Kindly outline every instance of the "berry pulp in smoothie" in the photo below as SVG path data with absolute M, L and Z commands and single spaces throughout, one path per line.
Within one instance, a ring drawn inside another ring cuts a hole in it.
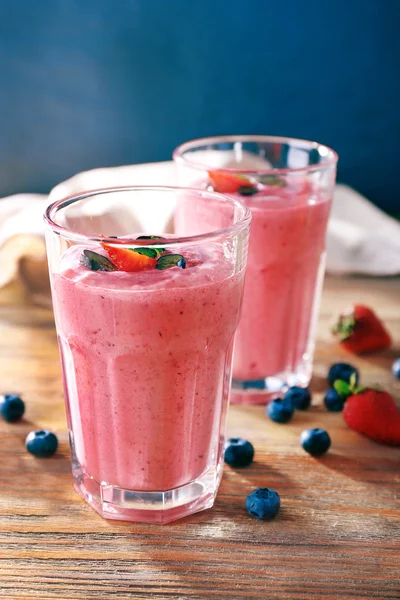
M 217 172 L 217 176 L 211 176 L 209 181 L 197 182 L 196 187 L 207 187 L 211 185 L 214 189 L 238 198 L 250 208 L 252 216 L 246 277 L 242 313 L 236 336 L 233 366 L 234 387 L 248 390 L 246 394 L 233 393 L 231 401 L 257 403 L 266 401 L 266 394 L 250 394 L 252 389 L 264 389 L 266 378 L 272 378 L 278 387 L 286 383 L 290 385 L 307 385 L 311 376 L 313 349 L 313 330 L 317 316 L 325 259 L 325 237 L 331 202 L 331 198 L 326 196 L 310 181 L 299 175 L 285 180 L 274 177 L 266 177 L 263 183 L 254 180 L 250 182 Z M 218 206 L 211 212 L 208 199 L 206 207 L 200 200 L 195 207 L 181 203 L 176 217 L 178 233 L 182 219 L 191 235 L 208 227 L 225 227 L 229 216 Z M 223 189 L 218 189 L 218 183 L 223 183 Z
M 233 259 L 222 245 L 210 243 L 207 248 L 193 247 L 187 251 L 187 269 L 173 268 L 164 271 L 148 270 L 139 273 L 92 271 L 81 264 L 82 246 L 72 246 L 62 257 L 58 272 L 52 274 L 54 309 L 61 352 L 68 418 L 75 460 L 89 477 L 99 483 L 137 491 L 157 491 L 170 490 L 189 483 L 209 470 L 219 468 L 222 455 L 224 420 L 229 393 L 231 360 L 234 334 L 238 323 L 244 276 L 243 271 L 236 273 Z

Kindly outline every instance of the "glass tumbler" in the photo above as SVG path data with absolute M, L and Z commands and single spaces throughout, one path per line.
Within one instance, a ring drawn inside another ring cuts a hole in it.
M 56 201 L 45 212 L 46 238 L 54 311 L 61 357 L 75 490 L 104 518 L 159 523 L 166 523 L 212 506 L 222 474 L 225 417 L 230 389 L 233 340 L 239 320 L 247 253 L 250 212 L 239 200 L 213 192 L 176 188 L 134 187 L 98 190 Z M 181 231 L 185 230 L 185 213 L 192 214 L 190 207 L 207 200 L 211 211 L 217 206 L 226 216 L 226 227 L 217 229 L 199 228 L 193 237 L 173 234 L 173 218 L 177 205 L 181 206 L 180 221 Z
M 188 141 L 174 151 L 180 184 L 225 193 L 246 203 L 252 214 L 248 262 L 241 320 L 236 337 L 233 366 L 233 403 L 264 403 L 274 395 L 281 393 L 290 385 L 307 386 L 311 378 L 316 326 L 325 266 L 325 239 L 336 174 L 337 155 L 332 149 L 315 142 L 287 138 L 264 136 L 227 136 Z M 224 220 L 224 211 L 216 207 L 210 212 L 205 198 L 201 198 L 190 221 L 190 233 L 194 235 L 201 228 L 219 226 Z

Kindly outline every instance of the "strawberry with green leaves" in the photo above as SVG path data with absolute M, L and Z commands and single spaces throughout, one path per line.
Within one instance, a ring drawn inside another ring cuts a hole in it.
M 328 411 L 335 412 L 339 412 L 343 410 L 347 398 L 358 391 L 358 374 L 354 371 L 349 378 L 349 382 L 342 379 L 336 379 L 332 382 L 332 386 L 326 392 L 324 398 L 324 404 Z
M 386 349 L 390 347 L 392 341 L 390 336 L 381 321 L 372 309 L 364 305 L 356 304 L 348 311 L 340 316 L 336 324 L 333 329 L 333 333 L 339 341 L 343 348 L 353 353 L 358 354 Z
M 364 388 L 347 398 L 343 411 L 343 417 L 348 426 L 354 430 L 378 442 L 390 445 L 400 445 L 400 411 L 396 405 L 391 395 L 386 391 L 370 388 Z

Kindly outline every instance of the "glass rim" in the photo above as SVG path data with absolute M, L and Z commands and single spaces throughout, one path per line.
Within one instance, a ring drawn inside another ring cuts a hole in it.
M 44 222 L 53 232 L 61 237 L 78 242 L 103 243 L 125 247 L 129 245 L 152 247 L 153 246 L 173 246 L 178 244 L 195 243 L 213 239 L 222 235 L 237 233 L 250 225 L 251 217 L 251 210 L 239 200 L 231 196 L 217 192 L 188 187 L 170 186 L 116 186 L 91 190 L 61 198 L 51 203 L 46 209 L 43 215 Z M 54 218 L 58 211 L 78 201 L 97 196 L 119 192 L 165 192 L 169 193 L 184 192 L 190 192 L 202 196 L 206 195 L 214 197 L 241 209 L 243 213 L 240 219 L 227 227 L 218 229 L 202 234 L 165 239 L 161 236 L 154 239 L 139 240 L 127 237 L 119 238 L 97 235 L 89 235 L 77 232 L 56 223 Z
M 224 135 L 199 138 L 187 141 L 175 148 L 172 155 L 175 162 L 179 164 L 191 167 L 202 171 L 207 170 L 207 165 L 188 159 L 186 154 L 188 150 L 192 150 L 199 146 L 211 145 L 220 143 L 251 142 L 266 142 L 270 143 L 291 144 L 299 143 L 309 145 L 310 149 L 324 150 L 328 158 L 323 162 L 313 165 L 295 168 L 274 168 L 274 167 L 262 169 L 258 168 L 252 169 L 243 169 L 232 167 L 219 167 L 214 170 L 245 174 L 266 174 L 277 175 L 293 173 L 307 173 L 324 169 L 337 164 L 339 157 L 336 151 L 324 144 L 318 142 L 300 138 L 295 138 L 283 136 L 257 135 Z

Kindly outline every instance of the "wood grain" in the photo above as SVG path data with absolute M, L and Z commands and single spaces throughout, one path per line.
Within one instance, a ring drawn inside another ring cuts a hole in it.
M 51 312 L 28 305 L 19 286 L 11 286 L 0 293 L 0 356 L 1 390 L 22 392 L 27 404 L 26 421 L 13 425 L 0 422 L 0 599 L 159 599 L 228 599 L 263 598 L 295 600 L 368 599 L 400 599 L 400 450 L 378 445 L 348 430 L 339 414 L 326 413 L 320 403 L 328 364 L 346 356 L 332 343 L 328 330 L 332 315 L 352 301 L 361 300 L 377 308 L 399 344 L 400 336 L 399 279 L 326 279 L 318 333 L 313 406 L 309 412 L 296 414 L 292 423 L 282 426 L 265 419 L 262 407 L 230 407 L 228 434 L 246 436 L 256 447 L 255 463 L 249 468 L 236 471 L 226 468 L 215 508 L 166 526 L 106 522 L 90 509 L 72 490 L 56 337 Z M 274 522 L 259 522 L 247 516 L 243 506 L 246 494 L 256 486 L 271 486 L 281 494 L 282 511 Z M 380 382 L 400 398 L 400 385 L 390 374 L 390 364 L 400 351 L 399 345 L 388 353 L 351 360 L 360 366 L 364 383 Z M 58 433 L 61 443 L 59 454 L 50 460 L 36 460 L 25 452 L 23 442 L 27 433 L 35 427 L 49 427 Z M 321 425 L 330 432 L 333 442 L 331 453 L 318 460 L 304 454 L 297 439 L 303 428 Z

